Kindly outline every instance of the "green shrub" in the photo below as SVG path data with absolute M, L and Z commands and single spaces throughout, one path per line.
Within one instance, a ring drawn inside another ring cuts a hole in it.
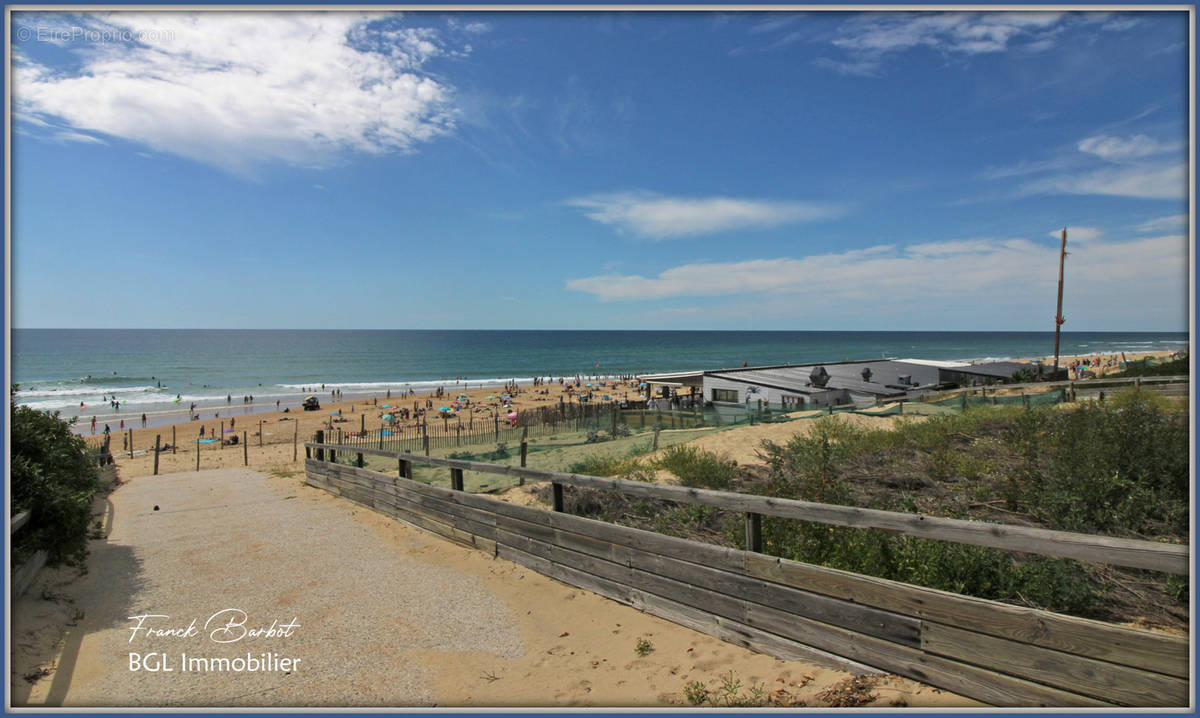
M 606 477 L 627 478 L 637 480 L 649 480 L 648 476 L 644 475 L 645 467 L 633 457 L 626 457 L 592 454 L 579 461 L 575 462 L 566 467 L 569 473 Z
M 13 405 L 11 413 L 11 506 L 14 514 L 27 509 L 31 511 L 30 523 L 14 537 L 14 555 L 24 555 L 37 550 L 47 550 L 50 564 L 81 561 L 86 554 L 92 499 L 99 487 L 98 469 L 82 438 L 71 434 L 68 423 L 59 418 L 57 413 L 51 414 Z
M 667 449 L 654 464 L 655 468 L 667 470 L 679 478 L 684 486 L 713 489 L 726 489 L 736 475 L 736 467 L 732 462 L 723 460 L 714 454 L 686 444 L 680 444 Z

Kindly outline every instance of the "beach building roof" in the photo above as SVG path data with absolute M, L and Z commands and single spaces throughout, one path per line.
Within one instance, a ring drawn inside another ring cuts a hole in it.
M 962 379 L 962 375 L 982 377 L 989 379 L 1010 379 L 1014 372 L 1034 365 L 1017 362 L 994 362 L 971 364 L 966 362 L 911 359 L 884 359 L 729 368 L 683 372 L 664 373 L 640 376 L 646 383 L 673 387 L 686 386 L 707 386 L 706 379 L 778 390 L 798 395 L 812 395 L 835 391 L 849 392 L 853 395 L 871 395 L 881 398 L 900 396 L 914 390 L 939 389 Z M 813 386 L 813 374 L 820 367 L 828 376 L 823 386 Z
M 970 364 L 953 368 L 954 372 L 970 374 L 1003 379 L 1011 379 L 1014 373 L 1020 370 L 1037 368 L 1034 364 L 1012 361 L 1003 361 L 977 364 Z
M 650 384 L 666 385 L 671 386 L 701 386 L 706 372 L 702 370 L 695 371 L 675 372 L 639 375 L 638 378 Z

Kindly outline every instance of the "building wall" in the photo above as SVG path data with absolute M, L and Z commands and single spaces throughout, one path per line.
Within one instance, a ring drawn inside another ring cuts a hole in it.
M 718 401 L 718 403 L 743 404 L 747 403 L 747 389 L 757 386 L 758 392 L 749 394 L 750 403 L 755 404 L 759 399 L 773 407 L 781 407 L 786 402 L 790 408 L 795 406 L 801 401 L 805 404 L 815 404 L 826 405 L 832 402 L 839 403 L 839 395 L 845 393 L 838 390 L 814 390 L 808 389 L 801 391 L 799 387 L 792 391 L 758 385 L 751 382 L 743 382 L 720 377 L 705 376 L 703 389 L 706 402 L 713 402 L 713 389 L 735 391 L 737 400 L 732 402 Z

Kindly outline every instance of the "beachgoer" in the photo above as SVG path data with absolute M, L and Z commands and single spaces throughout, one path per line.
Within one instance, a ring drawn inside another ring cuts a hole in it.
M 120 422 L 120 429 L 123 430 L 124 430 L 125 426 L 124 424 L 124 420 L 122 419 Z
M 91 431 L 93 435 L 95 433 L 97 420 L 95 416 L 93 416 L 91 420 Z
M 106 435 L 110 435 L 110 428 L 107 422 L 104 426 L 104 432 L 102 432 Z
M 141 425 L 144 429 L 147 425 L 147 418 L 145 413 L 142 413 L 141 418 Z

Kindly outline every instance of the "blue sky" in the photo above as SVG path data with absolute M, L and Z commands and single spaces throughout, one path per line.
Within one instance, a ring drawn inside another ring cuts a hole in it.
M 1060 230 L 1068 226 L 1064 329 L 1187 331 L 1189 273 L 1188 18 L 1186 12 L 725 12 L 109 13 L 13 13 L 12 308 L 16 327 L 794 329 L 1053 330 Z

